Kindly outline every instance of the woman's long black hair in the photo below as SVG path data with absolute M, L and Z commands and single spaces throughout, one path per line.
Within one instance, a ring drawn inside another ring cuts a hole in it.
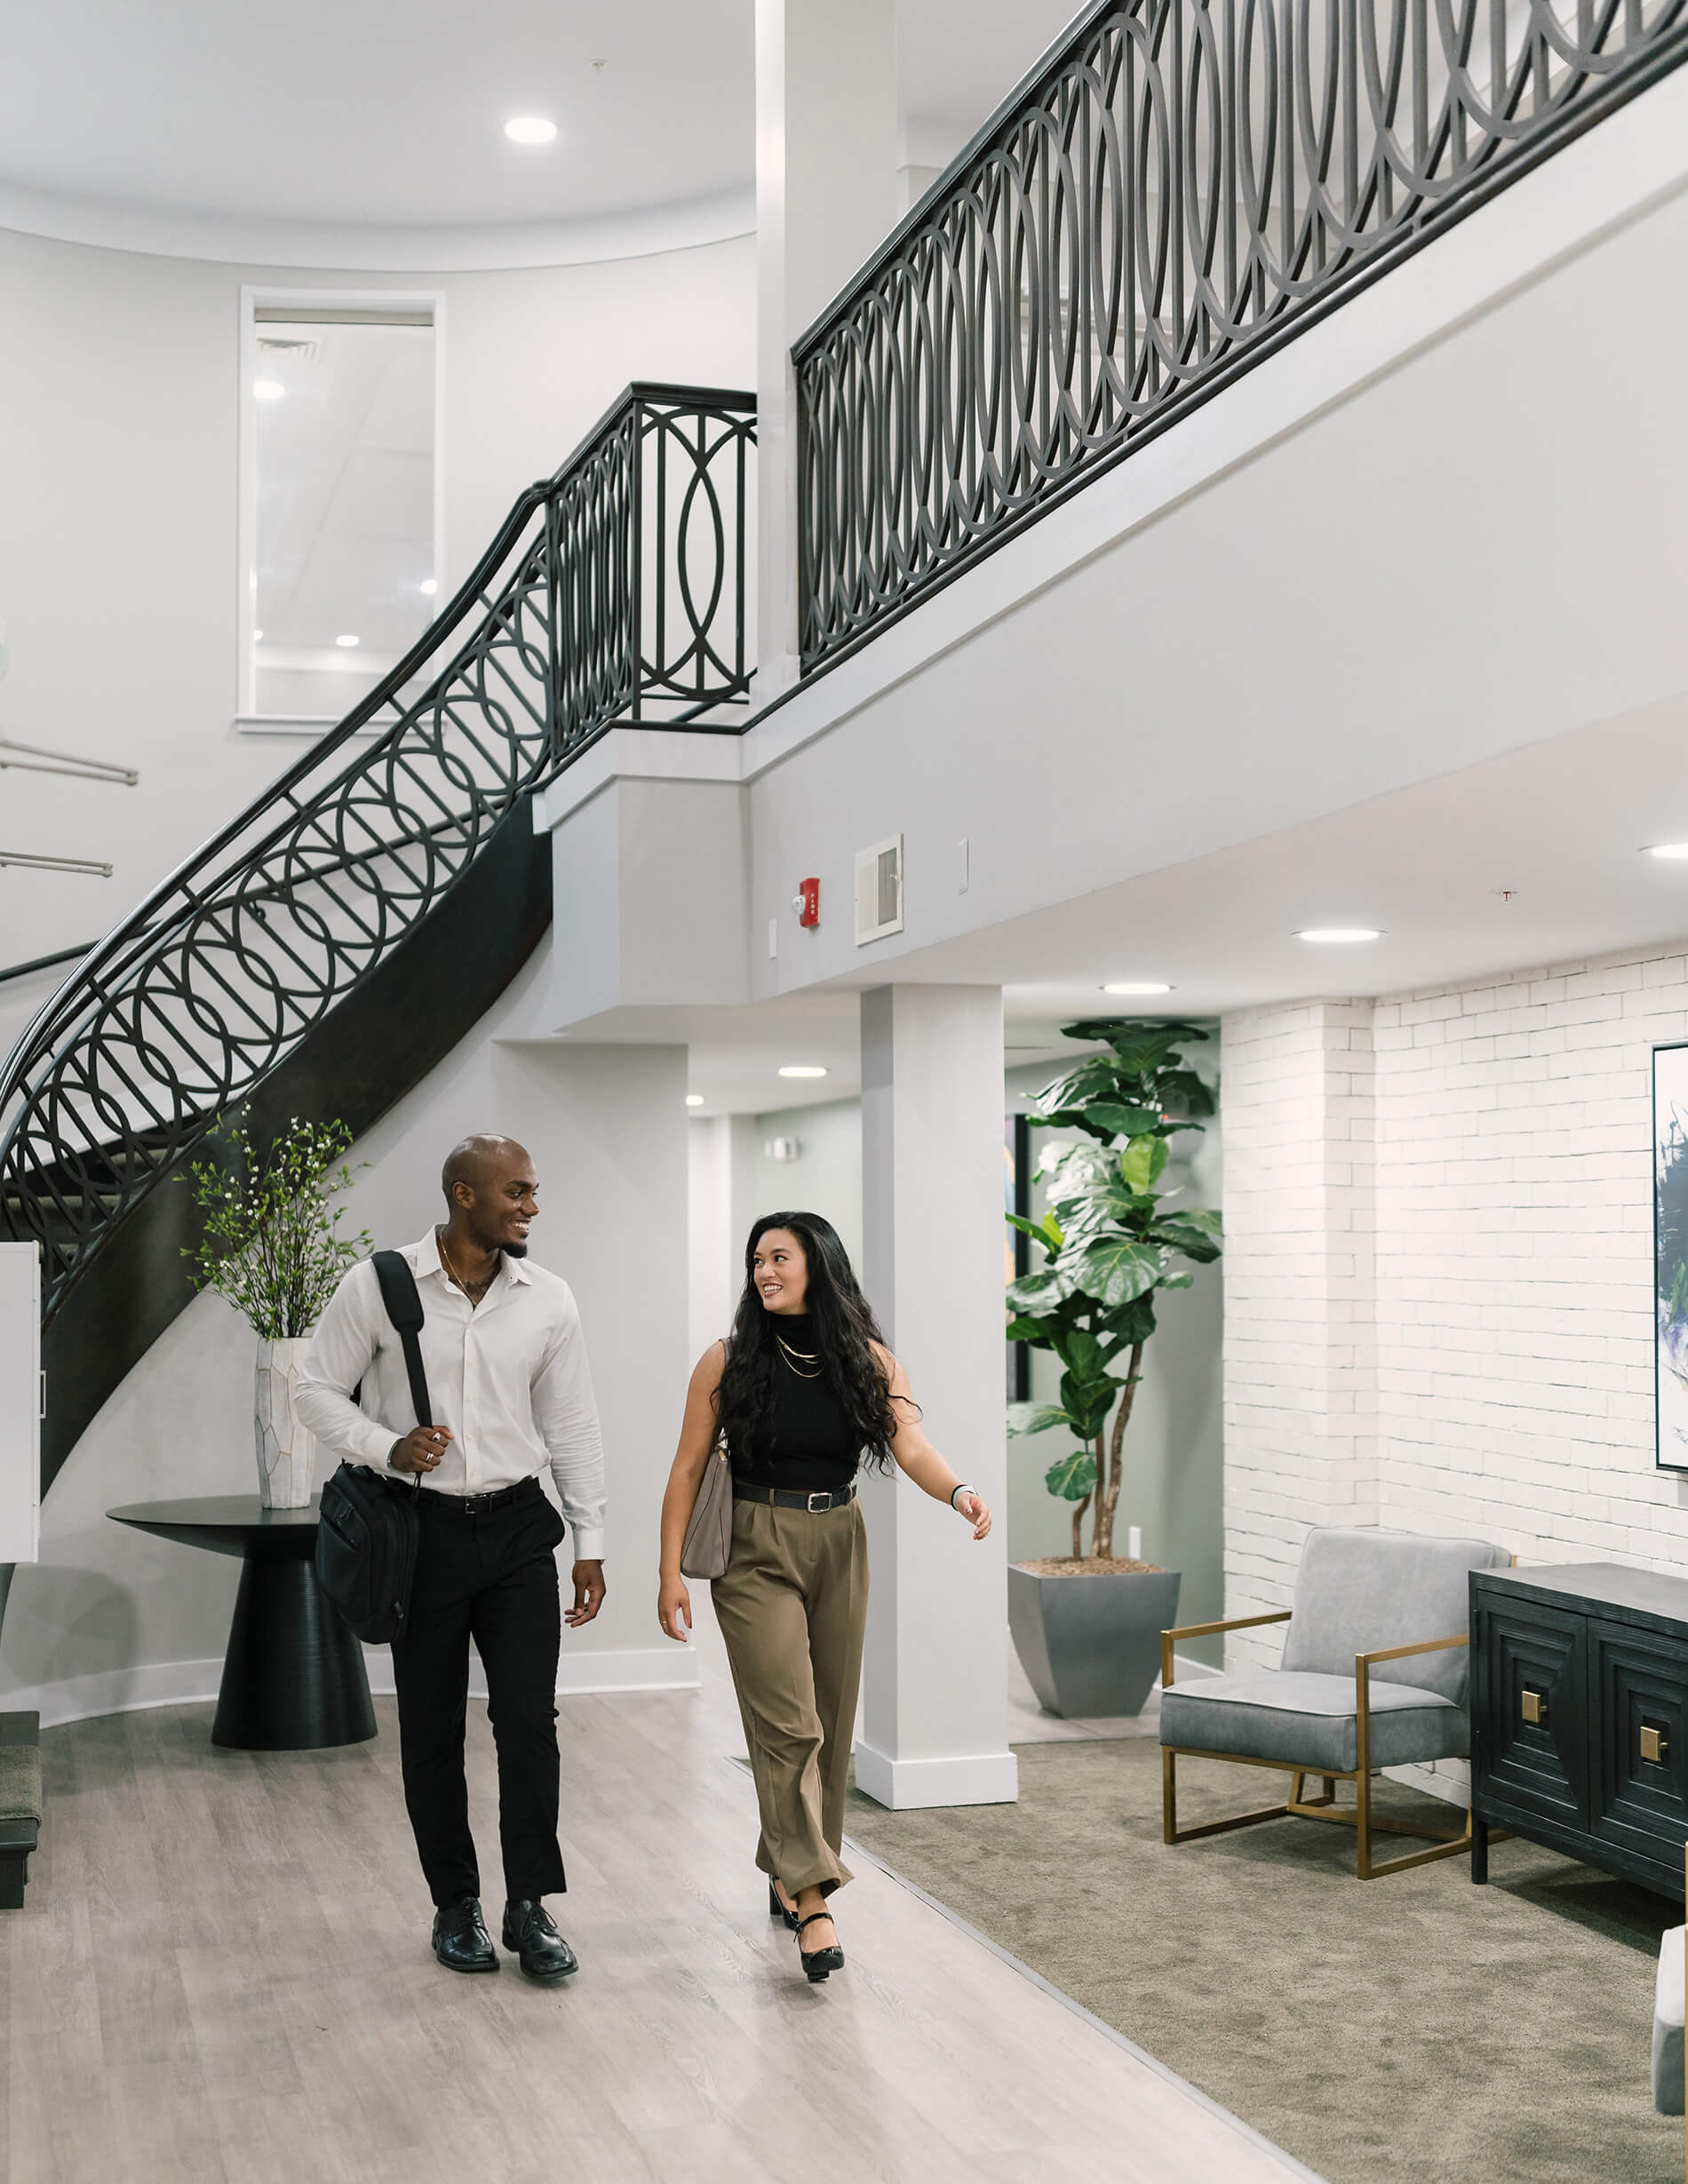
M 824 1218 L 811 1212 L 784 1210 L 758 1219 L 745 1247 L 745 1284 L 736 1313 L 716 1398 L 717 1424 L 730 1454 L 743 1463 L 753 1463 L 758 1430 L 771 1412 L 780 1315 L 768 1311 L 754 1284 L 753 1267 L 757 1246 L 766 1232 L 786 1230 L 800 1243 L 807 1264 L 806 1303 L 811 1346 L 818 1354 L 826 1385 L 842 1409 L 865 1460 L 886 1471 L 891 1467 L 890 1442 L 897 1426 L 885 1372 L 872 1346 L 884 1340 L 836 1230 Z

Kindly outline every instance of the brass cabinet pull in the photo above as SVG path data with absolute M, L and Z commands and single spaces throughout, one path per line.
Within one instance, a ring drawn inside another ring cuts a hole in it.
M 1664 1731 L 1650 1725 L 1643 1724 L 1639 1732 L 1640 1756 L 1643 1760 L 1657 1764 L 1665 1761 L 1668 1750 L 1668 1738 Z
M 1547 1720 L 1547 1694 L 1525 1687 L 1522 1692 L 1520 1704 L 1522 1719 L 1527 1723 L 1542 1726 Z

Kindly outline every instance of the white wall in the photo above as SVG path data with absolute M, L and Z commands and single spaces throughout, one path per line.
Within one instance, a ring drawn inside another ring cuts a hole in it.
M 360 1141 L 351 1158 L 372 1163 L 349 1200 L 348 1227 L 369 1227 L 378 1248 L 412 1241 L 440 1214 L 438 1167 L 448 1148 L 469 1132 L 493 1128 L 521 1137 L 537 1159 L 542 1211 L 533 1256 L 569 1281 L 577 1296 L 604 1427 L 610 1485 L 606 1608 L 586 1632 L 565 1634 L 561 1688 L 580 1689 L 696 1680 L 696 1664 L 659 1635 L 653 1608 L 657 1511 L 682 1408 L 687 1373 L 685 1054 L 681 1047 L 590 1047 L 500 1039 L 523 1023 L 547 972 L 545 951 L 447 1061 Z M 215 1695 L 239 1565 L 110 1523 L 107 1507 L 155 1497 L 255 1490 L 251 1402 L 254 1338 L 245 1322 L 214 1294 L 198 1298 L 124 1380 L 74 1450 L 43 1505 L 40 1564 L 18 1575 L 0 1643 L 0 1704 L 37 1704 L 54 1720 L 134 1704 Z
M 754 1218 L 776 1210 L 808 1211 L 821 1214 L 835 1227 L 860 1279 L 862 1271 L 862 1150 L 860 1100 L 850 1100 L 760 1113 L 755 1117 Z M 795 1162 L 775 1163 L 768 1149 L 776 1138 L 795 1138 L 801 1149 Z
M 1304 1533 L 1314 1524 L 1375 1524 L 1378 1512 L 1374 1294 L 1372 1259 L 1373 1134 L 1370 1004 L 1316 1002 L 1228 1015 L 1222 1031 L 1222 1118 L 1225 1135 L 1224 1377 L 1227 1616 L 1286 1604 Z M 1276 1656 L 1271 1633 L 1234 1641 L 1233 1650 Z
M 756 1115 L 726 1116 L 694 1119 L 689 1126 L 689 1342 L 694 1361 L 729 1328 L 744 1287 L 744 1248 L 754 1220 L 768 1211 L 804 1209 L 818 1212 L 832 1222 L 860 1274 L 862 1196 L 860 1101 L 854 1099 Z M 775 1136 L 796 1137 L 803 1148 L 798 1162 L 776 1163 L 767 1150 Z
M 112 881 L 0 870 L 0 966 L 100 935 L 304 747 L 302 741 L 235 732 L 239 288 L 278 277 L 290 288 L 433 288 L 444 291 L 446 560 L 442 597 L 466 573 L 519 489 L 553 471 L 631 377 L 747 386 L 754 376 L 753 243 L 748 239 L 620 262 L 518 272 L 372 276 L 189 261 L 72 245 L 0 230 L 0 618 L 7 623 L 12 667 L 0 688 L 0 734 L 139 766 L 136 790 L 7 772 L 0 775 L 0 841 L 113 862 Z M 0 1050 L 28 1013 L 25 996 L 0 986 Z
M 689 1179 L 690 1351 L 694 1362 L 729 1329 L 744 1284 L 744 1248 L 760 1203 L 756 1182 L 760 1139 L 757 1117 L 746 1114 L 693 1119 L 689 1130 Z
M 1227 1614 L 1287 1605 L 1306 1524 L 1366 1521 L 1430 1535 L 1491 1539 L 1528 1564 L 1608 1561 L 1670 1571 L 1688 1571 L 1688 1487 L 1654 1462 L 1651 1072 L 1652 1046 L 1688 1038 L 1688 952 L 1678 947 L 1365 1003 L 1251 1012 L 1225 1024 Z M 1375 1401 L 1374 1433 L 1339 1401 L 1344 1370 L 1359 1410 Z M 1236 1646 L 1242 1657 L 1275 1657 L 1269 1643 Z M 1363 1272 L 1374 1259 L 1374 1303 Z

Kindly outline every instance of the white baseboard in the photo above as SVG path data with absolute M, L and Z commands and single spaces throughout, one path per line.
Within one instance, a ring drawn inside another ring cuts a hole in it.
M 1017 1801 L 1017 1761 L 1010 1751 L 948 1758 L 896 1759 L 885 1755 L 863 1741 L 854 1746 L 856 1787 L 887 1808 L 899 1810 Z
M 1471 1799 L 1468 1761 L 1450 1760 L 1421 1764 L 1415 1764 L 1381 1770 L 1388 1779 L 1415 1789 L 1461 1809 L 1468 1808 Z
M 224 1664 L 220 1657 L 143 1664 L 0 1692 L 0 1709 L 39 1711 L 43 1728 L 103 1716 L 171 1705 L 216 1701 Z M 621 1692 L 696 1688 L 701 1680 L 697 1664 L 678 1650 L 637 1649 L 564 1654 L 556 1687 L 560 1696 Z M 391 1696 L 394 1688 L 390 1648 L 364 1648 L 370 1691 L 376 1696 Z M 478 1663 L 473 1664 L 469 1697 L 484 1702 L 487 1694 Z
M 0 1706 L 39 1711 L 43 1728 L 107 1715 L 217 1698 L 223 1664 L 220 1657 L 143 1664 L 15 1688 L 0 1696 Z
M 694 1655 L 669 1643 L 663 1648 L 577 1651 L 566 1646 L 559 1664 L 556 1689 L 559 1697 L 632 1692 L 698 1688 L 702 1672 Z M 365 1662 L 372 1694 L 393 1695 L 394 1687 L 389 1647 L 365 1647 Z M 469 1695 L 472 1700 L 485 1700 L 484 1672 L 472 1648 Z
M 662 1649 L 646 1648 L 601 1651 L 576 1651 L 567 1643 L 560 1664 L 557 1688 L 560 1696 L 698 1688 L 702 1680 L 700 1665 L 692 1648 L 665 1640 Z

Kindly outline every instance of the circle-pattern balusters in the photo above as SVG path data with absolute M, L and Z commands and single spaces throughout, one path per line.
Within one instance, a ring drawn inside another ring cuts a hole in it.
M 337 728 L 96 949 L 28 1029 L 0 1077 L 0 1234 L 43 1243 L 48 1317 L 117 1219 L 444 898 L 506 813 L 617 719 L 679 721 L 746 698 L 744 539 L 755 409 L 750 395 L 638 385 L 553 480 L 523 494 L 467 584 L 409 657 Z
M 849 644 L 1143 433 L 1166 423 L 1381 262 L 1422 239 L 1582 123 L 1592 105 L 1626 96 L 1688 52 L 1685 0 L 1157 0 L 1088 8 L 1025 96 L 1004 112 L 939 187 L 928 210 L 874 259 L 794 349 L 799 402 L 801 647 L 808 667 Z

